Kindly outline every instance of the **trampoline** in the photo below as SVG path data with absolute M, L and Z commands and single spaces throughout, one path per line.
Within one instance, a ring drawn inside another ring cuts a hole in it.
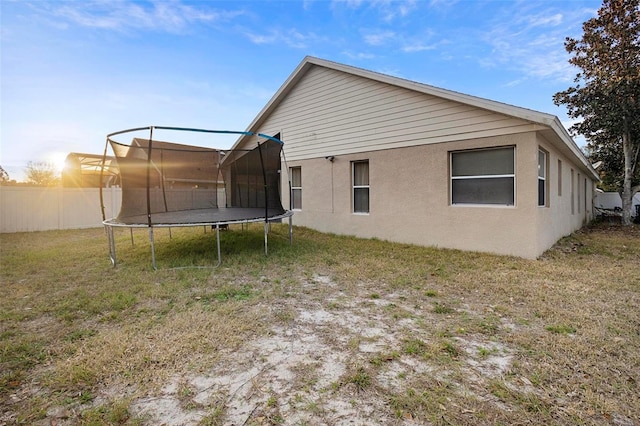
M 122 192 L 122 202 L 118 216 L 106 219 L 103 193 L 101 188 L 100 195 L 103 223 L 108 237 L 110 258 L 114 268 L 117 263 L 114 228 L 149 228 L 152 268 L 157 270 L 154 237 L 154 228 L 161 228 L 202 226 L 216 228 L 217 266 L 221 264 L 220 228 L 233 224 L 245 224 L 253 222 L 264 222 L 264 254 L 268 255 L 268 236 L 270 223 L 289 219 L 288 242 L 292 243 L 292 211 L 283 208 L 280 195 L 281 181 L 281 165 L 284 160 L 283 144 L 278 135 L 273 136 L 244 131 L 213 130 L 159 126 L 149 126 L 113 132 L 107 135 L 102 164 L 103 171 L 108 158 L 107 153 L 110 145 L 118 167 Z M 154 133 L 159 131 L 177 132 L 180 139 L 186 139 L 185 134 L 205 136 L 222 135 L 237 135 L 248 138 L 248 143 L 255 142 L 255 146 L 247 148 L 216 149 L 154 139 Z M 142 132 L 146 137 L 133 137 L 130 144 L 116 141 L 115 137 Z

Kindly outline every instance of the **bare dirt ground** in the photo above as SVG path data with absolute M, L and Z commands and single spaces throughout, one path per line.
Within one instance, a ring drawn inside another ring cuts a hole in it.
M 134 400 L 131 406 L 131 413 L 145 419 L 145 424 L 180 425 L 194 425 L 205 423 L 212 407 L 225 407 L 223 424 L 231 425 L 300 424 L 318 425 L 425 424 L 414 421 L 410 413 L 392 412 L 389 407 L 389 391 L 401 394 L 408 383 L 426 379 L 445 380 L 449 374 L 464 375 L 470 386 L 504 374 L 509 368 L 512 356 L 509 347 L 478 335 L 466 339 L 456 338 L 456 344 L 464 351 L 458 357 L 462 362 L 451 371 L 437 366 L 420 356 L 412 356 L 401 349 L 409 336 L 419 337 L 423 341 L 431 340 L 420 323 L 430 320 L 422 309 L 400 293 L 372 298 L 370 293 L 348 296 L 327 276 L 315 275 L 303 284 L 303 291 L 285 305 L 264 307 L 278 314 L 290 315 L 291 319 L 286 327 L 274 327 L 268 336 L 246 342 L 239 352 L 225 354 L 218 363 L 219 367 L 204 374 L 172 378 L 158 395 Z M 384 313 L 385 308 L 412 314 L 399 318 Z M 479 356 L 479 348 L 487 348 L 488 355 Z M 504 323 L 502 327 L 513 328 L 514 324 Z M 491 394 L 482 397 L 492 399 Z

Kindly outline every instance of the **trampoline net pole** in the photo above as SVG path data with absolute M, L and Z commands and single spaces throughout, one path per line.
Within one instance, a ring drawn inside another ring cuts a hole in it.
M 151 178 L 150 174 L 151 168 L 153 136 L 153 127 L 150 127 L 150 131 L 148 145 L 147 150 L 146 177 L 146 191 L 147 213 L 147 223 L 150 228 L 152 224 L 151 215 L 151 194 L 150 190 Z M 155 270 L 155 264 L 154 267 Z

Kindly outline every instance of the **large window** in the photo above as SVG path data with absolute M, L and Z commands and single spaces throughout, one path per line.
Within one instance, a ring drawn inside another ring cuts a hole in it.
M 547 163 L 547 154 L 544 150 L 539 150 L 538 153 L 538 206 L 546 206 L 546 195 Z
M 467 151 L 452 152 L 450 156 L 451 166 L 451 204 L 508 205 L 514 205 L 515 195 L 515 147 L 504 147 Z
M 352 163 L 353 177 L 352 175 L 353 189 L 353 213 L 369 213 L 369 161 L 357 161 Z
M 291 185 L 291 208 L 294 210 L 302 210 L 302 190 L 301 171 L 301 167 L 290 167 Z

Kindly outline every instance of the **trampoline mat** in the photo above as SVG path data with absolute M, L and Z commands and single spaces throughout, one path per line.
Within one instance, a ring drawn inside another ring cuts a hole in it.
M 254 221 L 260 221 L 265 219 L 265 208 L 210 208 L 208 209 L 197 209 L 171 212 L 151 213 L 151 224 L 157 226 L 168 225 L 179 226 L 224 224 Z M 113 225 L 134 226 L 148 226 L 147 214 L 134 216 L 121 217 L 105 222 L 105 224 Z M 279 209 L 268 209 L 267 214 L 269 219 L 275 219 L 287 216 L 287 212 Z

